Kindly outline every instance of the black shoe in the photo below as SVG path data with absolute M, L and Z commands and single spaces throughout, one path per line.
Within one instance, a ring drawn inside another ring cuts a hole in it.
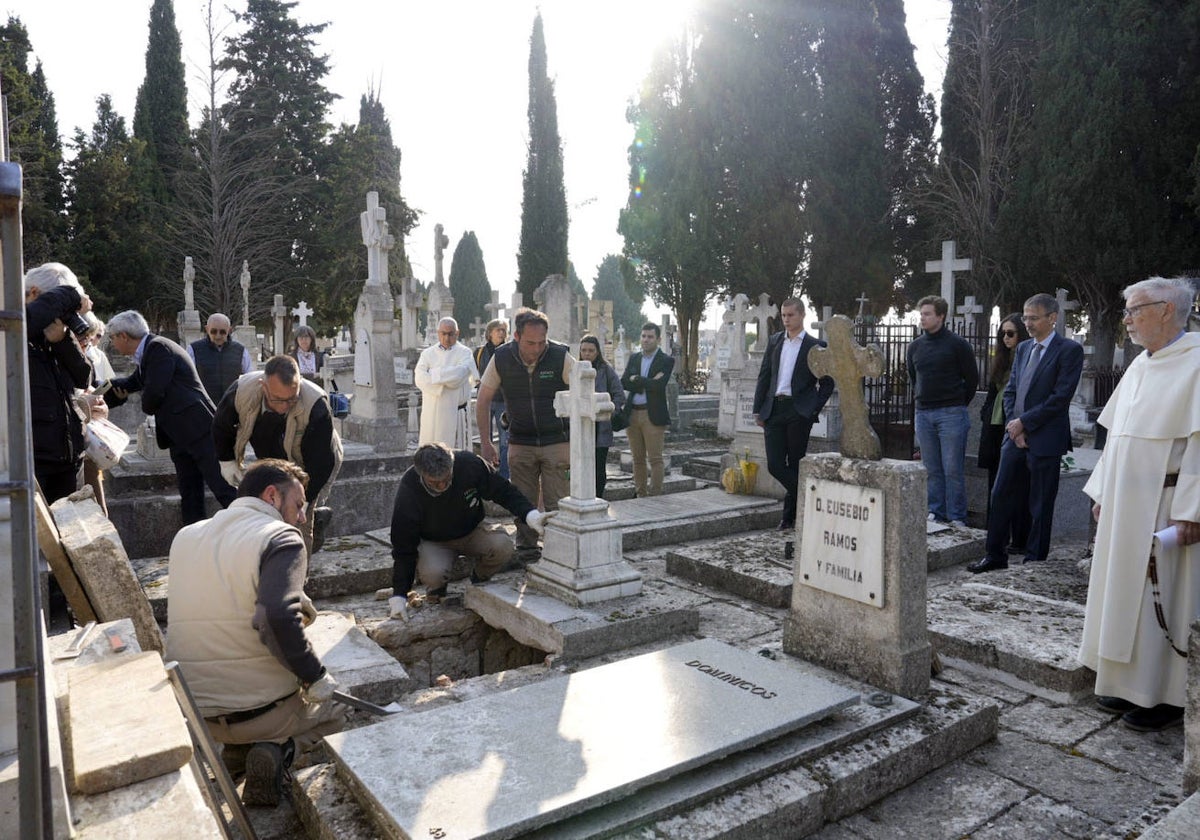
M 1184 716 L 1184 708 L 1165 704 L 1160 704 L 1148 709 L 1139 707 L 1122 715 L 1121 720 L 1126 727 L 1135 731 L 1148 732 L 1161 731 L 1182 724 Z
M 1007 569 L 1009 565 L 1007 559 L 997 560 L 986 556 L 980 560 L 966 566 L 967 571 L 975 574 L 997 570 Z
M 242 794 L 242 802 L 248 806 L 258 806 L 273 807 L 279 805 L 283 791 L 283 775 L 285 766 L 283 745 L 271 742 L 260 742 L 252 745 L 247 752 L 245 762 L 245 781 Z
M 781 531 L 794 530 L 795 526 L 794 520 L 782 519 L 775 530 Z
M 231 778 L 236 780 L 245 774 L 246 760 L 252 744 L 226 744 L 222 746 L 221 758 Z
M 314 554 L 321 550 L 326 539 L 328 528 L 332 518 L 332 509 L 328 507 L 316 507 L 313 513 L 314 520 L 313 539 L 313 552 Z
M 1130 712 L 1139 708 L 1136 704 L 1118 697 L 1112 696 L 1096 696 L 1095 700 L 1097 707 L 1104 711 L 1121 715 Z

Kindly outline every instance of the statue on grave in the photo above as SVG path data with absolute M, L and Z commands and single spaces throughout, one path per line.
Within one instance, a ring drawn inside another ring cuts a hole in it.
M 183 275 L 184 282 L 185 310 L 190 311 L 195 310 L 194 295 L 194 289 L 195 271 L 192 257 L 189 256 L 185 258 L 185 267 Z
M 439 223 L 435 225 L 434 257 L 435 259 L 435 284 L 439 285 L 445 285 L 443 270 L 444 256 L 444 250 L 449 244 L 449 239 L 444 233 L 443 224 Z
M 249 326 L 249 290 L 251 281 L 251 277 L 248 265 L 248 261 L 244 259 L 239 280 L 242 291 L 243 303 L 243 317 L 242 326 Z

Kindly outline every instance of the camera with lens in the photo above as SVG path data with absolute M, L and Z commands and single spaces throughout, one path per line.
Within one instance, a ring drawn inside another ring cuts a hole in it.
M 66 327 L 77 337 L 81 339 L 87 336 L 92 329 L 92 327 L 83 316 L 76 311 L 66 314 L 62 319 Z

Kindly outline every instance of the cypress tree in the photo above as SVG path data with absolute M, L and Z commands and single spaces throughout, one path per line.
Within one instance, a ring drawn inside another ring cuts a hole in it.
M 461 237 L 454 250 L 448 281 L 449 290 L 455 301 L 453 316 L 458 323 L 464 344 L 474 337 L 468 326 L 477 317 L 486 322 L 488 318 L 485 306 L 491 300 L 491 290 L 481 248 L 474 231 L 467 231 Z
M 539 11 L 533 23 L 528 64 L 529 90 L 528 116 L 529 144 L 526 168 L 523 177 L 523 191 L 517 290 L 523 295 L 527 305 L 533 305 L 533 291 L 551 274 L 568 274 L 568 216 L 563 173 L 563 156 L 557 121 L 557 108 L 553 82 L 549 79 L 542 19 Z
M 153 166 L 153 189 L 157 200 L 164 201 L 169 195 L 168 185 L 173 175 L 188 162 L 189 131 L 187 113 L 187 94 L 180 36 L 176 26 L 172 0 L 155 0 L 150 10 L 149 39 L 145 57 L 145 78 L 138 91 L 133 124 L 133 135 L 144 143 L 147 158 Z
M 638 334 L 642 324 L 646 322 L 646 317 L 641 308 L 643 297 L 636 299 L 631 295 L 626 285 L 620 256 L 608 253 L 598 267 L 592 290 L 591 300 L 611 300 L 613 304 L 613 340 L 615 341 L 617 328 L 624 325 L 627 338 Z

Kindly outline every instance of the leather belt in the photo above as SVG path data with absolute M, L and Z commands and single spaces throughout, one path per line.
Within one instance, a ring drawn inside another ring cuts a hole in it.
M 1168 474 L 1164 476 L 1163 487 L 1166 488 L 1174 487 L 1177 485 L 1179 474 L 1175 473 L 1173 474 Z
M 793 397 L 790 395 L 780 394 L 776 394 L 774 398 L 776 402 L 777 401 L 792 401 Z
M 267 713 L 293 695 L 289 694 L 261 707 L 205 718 L 206 722 L 221 723 L 228 725 L 232 725 L 254 719 Z

